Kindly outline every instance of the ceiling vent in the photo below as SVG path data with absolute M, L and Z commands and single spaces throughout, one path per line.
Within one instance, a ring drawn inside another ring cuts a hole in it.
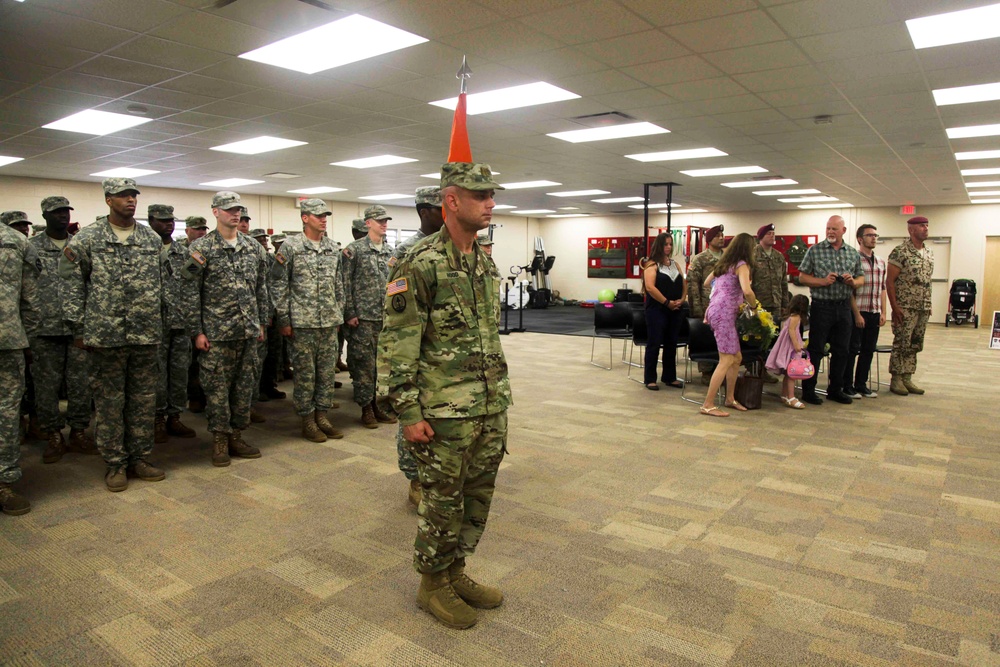
M 604 127 L 635 122 L 637 119 L 621 112 L 613 111 L 604 113 L 585 115 L 567 119 L 587 127 Z
M 302 176 L 300 174 L 296 174 L 283 172 L 273 172 L 262 175 L 265 177 L 276 179 L 292 179 L 299 178 Z

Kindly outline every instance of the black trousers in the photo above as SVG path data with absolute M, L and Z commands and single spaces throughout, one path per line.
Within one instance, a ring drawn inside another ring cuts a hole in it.
M 812 364 L 818 369 L 826 346 L 829 342 L 831 356 L 828 373 L 828 392 L 832 394 L 842 391 L 849 355 L 849 346 L 853 325 L 853 317 L 849 299 L 835 301 L 815 300 L 811 302 L 809 322 L 809 339 L 808 350 Z M 803 395 L 815 394 L 818 374 L 802 382 Z
M 852 387 L 857 390 L 867 385 L 871 366 L 878 340 L 880 329 L 879 323 L 880 317 L 879 313 L 860 311 L 865 325 L 863 328 L 853 326 L 849 348 L 849 357 L 844 376 L 843 385 L 846 389 Z
M 647 331 L 647 342 L 644 363 L 644 380 L 646 384 L 656 384 L 657 362 L 660 348 L 663 347 L 663 369 L 661 379 L 664 383 L 670 383 L 677 380 L 676 367 L 676 348 L 682 319 L 685 315 L 684 309 L 673 310 L 657 307 L 645 308 Z

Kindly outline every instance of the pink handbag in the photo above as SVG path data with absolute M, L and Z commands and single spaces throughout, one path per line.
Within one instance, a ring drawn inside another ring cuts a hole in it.
M 801 358 L 794 358 L 789 361 L 786 371 L 786 376 L 794 380 L 806 380 L 812 378 L 815 374 L 815 369 L 809 357 L 807 352 L 803 351 Z

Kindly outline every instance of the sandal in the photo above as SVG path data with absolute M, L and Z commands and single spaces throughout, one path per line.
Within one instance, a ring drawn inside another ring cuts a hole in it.
M 742 405 L 737 401 L 734 400 L 732 403 L 726 403 L 726 407 L 732 408 L 738 411 L 747 411 L 747 408 Z
M 713 406 L 710 408 L 701 407 L 699 412 L 703 415 L 714 417 L 728 417 L 729 413 L 724 412 L 717 406 Z
M 804 409 L 805 405 L 795 397 L 789 398 L 781 397 L 782 402 L 789 408 L 798 409 Z
M 646 384 L 645 386 L 648 390 L 657 391 L 659 390 L 659 386 L 655 383 L 651 383 L 653 384 Z

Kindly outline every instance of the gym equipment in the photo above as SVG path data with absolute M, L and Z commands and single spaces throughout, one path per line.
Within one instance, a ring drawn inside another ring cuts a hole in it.
M 613 303 L 615 299 L 615 292 L 609 289 L 603 289 L 598 294 L 598 301 L 602 303 Z
M 550 304 L 552 291 L 549 273 L 555 261 L 555 256 L 545 256 L 544 243 L 542 238 L 536 236 L 534 243 L 534 255 L 530 263 L 522 268 L 532 275 L 532 285 L 528 288 L 529 294 L 528 307 L 536 309 L 545 309 Z

